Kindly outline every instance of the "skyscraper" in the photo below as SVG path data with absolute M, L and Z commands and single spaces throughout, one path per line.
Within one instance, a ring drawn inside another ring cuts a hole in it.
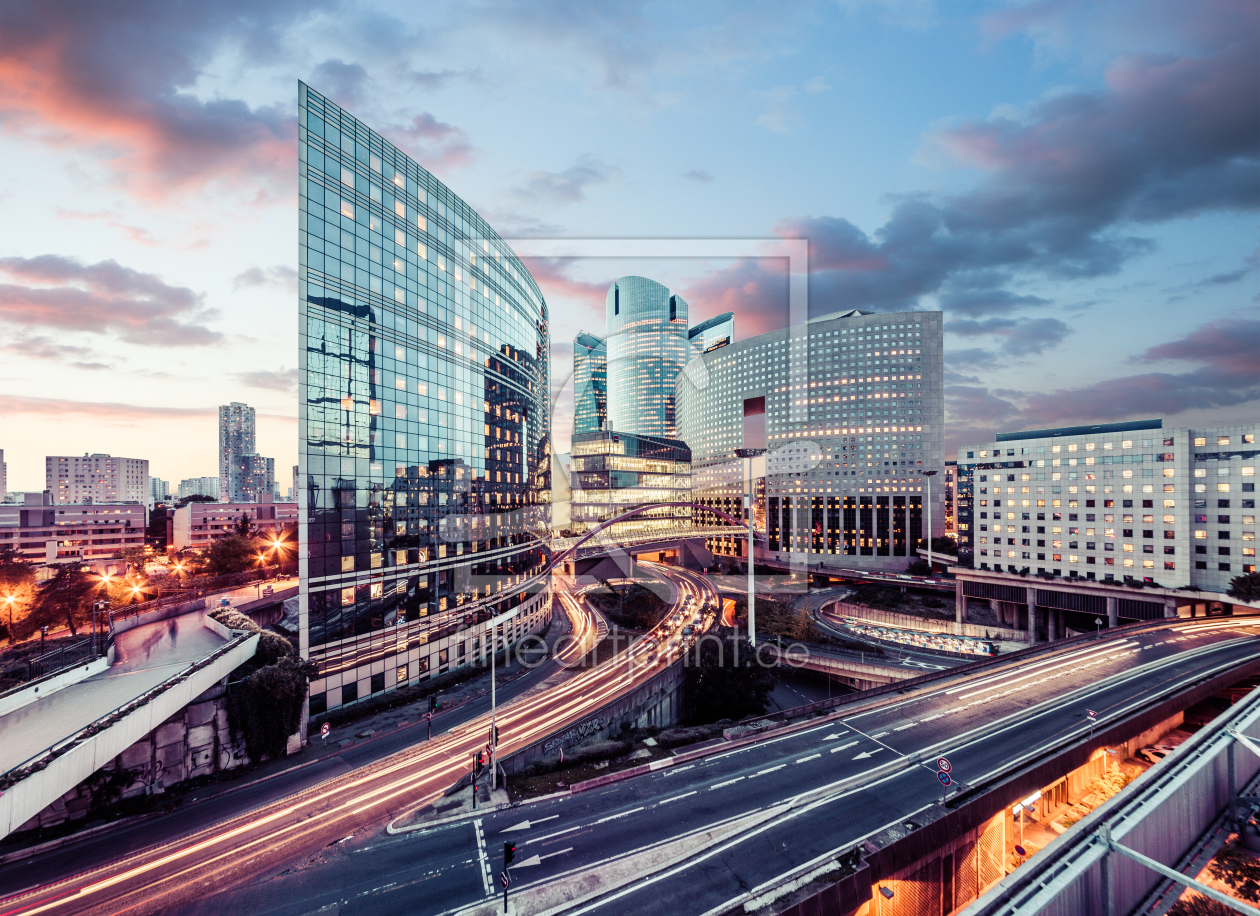
M 0 501 L 3 501 L 7 496 L 7 465 L 4 460 L 4 451 L 0 448 Z
M 577 434 L 601 431 L 605 426 L 607 415 L 607 392 L 608 370 L 606 341 L 582 330 L 574 339 L 574 414 L 573 433 Z
M 551 462 L 548 310 L 541 292 L 524 265 L 494 230 L 460 198 L 386 139 L 305 85 L 299 83 L 299 458 L 301 651 L 320 668 L 309 698 L 312 714 L 430 677 L 485 656 L 492 620 L 501 638 L 516 639 L 547 624 L 551 608 L 547 544 Z
M 614 431 L 657 437 L 674 438 L 676 431 L 674 383 L 679 372 L 688 360 L 688 305 L 681 297 L 670 293 L 665 286 L 644 277 L 628 276 L 619 278 L 609 288 L 606 299 L 608 375 L 607 428 Z
M 219 462 L 220 502 L 242 502 L 249 501 L 245 494 L 245 478 L 251 473 L 246 458 L 255 454 L 255 409 L 239 402 L 233 402 L 229 405 L 219 407 Z

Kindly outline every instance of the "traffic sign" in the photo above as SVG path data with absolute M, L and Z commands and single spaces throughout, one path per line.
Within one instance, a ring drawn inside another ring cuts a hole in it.
M 510 876 L 506 870 L 501 872 L 500 876 L 500 880 L 501 884 L 505 890 L 509 887 L 511 880 Z
M 944 757 L 941 757 L 936 760 L 938 770 L 948 773 L 952 772 L 952 765 L 948 759 Z
M 1087 709 L 1087 716 L 1092 720 L 1096 719 L 1098 715 L 1097 711 Z
M 1021 857 L 1026 857 L 1027 853 L 1023 846 L 1017 844 L 1014 848 L 1014 852 Z
M 949 773 L 944 771 L 937 772 L 937 777 L 943 786 L 950 786 L 952 779 Z
M 325 721 L 321 726 L 320 731 L 322 737 L 326 738 L 329 734 L 331 730 L 331 726 L 329 722 Z

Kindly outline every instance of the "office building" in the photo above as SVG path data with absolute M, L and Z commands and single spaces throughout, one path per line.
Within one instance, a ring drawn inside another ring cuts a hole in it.
M 620 277 L 609 288 L 606 299 L 606 328 L 608 379 L 606 429 L 650 437 L 671 438 L 676 437 L 675 397 L 674 384 L 678 373 L 688 360 L 688 305 L 681 297 L 670 293 L 665 286 L 644 277 Z
M 154 477 L 149 477 L 148 482 L 148 494 L 147 505 L 150 510 L 157 503 L 164 503 L 170 500 L 169 486 L 168 482 Z
M 690 329 L 688 336 L 689 344 L 693 353 L 707 353 L 728 345 L 734 342 L 734 313 L 727 312 L 709 319 Z
M 252 532 L 266 540 L 278 536 L 287 527 L 297 527 L 298 507 L 292 503 L 277 503 L 265 499 L 260 501 L 228 503 L 191 502 L 173 511 L 173 545 L 178 549 L 209 547 L 213 541 L 236 534 L 243 518 L 247 519 Z M 291 553 L 285 556 L 286 562 L 295 559 Z
M 4 502 L 7 497 L 7 465 L 4 459 L 4 451 L 0 448 L 0 502 Z
M 686 443 L 676 440 L 607 431 L 575 434 L 571 445 L 570 498 L 569 529 L 578 536 L 599 524 L 647 503 L 689 503 L 691 493 L 690 452 Z M 638 537 L 672 530 L 690 525 L 691 511 L 686 505 L 652 509 L 607 529 L 610 537 L 622 542 Z
M 148 460 L 116 457 L 106 454 L 85 454 L 81 456 L 46 456 L 46 487 L 54 503 L 60 505 L 74 505 L 94 503 L 122 504 L 135 502 L 146 506 L 148 499 Z
M 915 555 L 914 546 L 925 534 L 924 500 L 931 492 L 933 530 L 939 535 L 944 525 L 943 486 L 929 487 L 923 472 L 942 469 L 943 397 L 942 328 L 940 312 L 870 313 L 854 310 L 810 319 L 806 324 L 740 341 L 693 359 L 677 380 L 679 437 L 691 447 L 694 501 L 740 515 L 746 470 L 735 450 L 743 448 L 768 448 L 763 471 L 756 481 L 755 523 L 766 531 L 770 553 L 779 559 L 860 569 L 904 570 Z M 719 552 L 737 550 L 737 538 L 710 544 Z
M 957 461 L 945 461 L 940 477 L 943 485 L 944 501 L 944 523 L 943 536 L 957 541 L 956 510 L 957 468 Z
M 176 495 L 177 499 L 185 499 L 194 495 L 211 497 L 217 501 L 220 495 L 219 477 L 199 477 L 182 479 L 178 486 Z
M 118 551 L 143 546 L 147 519 L 145 506 L 137 501 L 124 504 L 93 503 L 89 504 L 53 504 L 49 494 L 27 494 L 23 504 L 0 504 L 0 548 L 11 545 L 22 558 L 36 564 L 79 563 L 94 565 L 99 571 L 106 571 Z
M 960 563 L 984 570 L 1104 580 L 1142 579 L 1169 588 L 1192 587 L 1221 594 L 1234 576 L 1255 571 L 1255 478 L 1259 424 L 1196 428 L 1164 428 L 1161 419 L 998 434 L 995 441 L 959 447 L 957 511 Z
M 575 336 L 573 354 L 574 402 L 573 434 L 601 431 L 604 427 L 607 416 L 607 392 L 608 370 L 606 341 L 584 331 Z
M 460 198 L 386 139 L 303 84 L 299 88 L 299 484 L 301 547 L 301 649 L 321 670 L 311 686 L 310 711 L 317 712 L 425 678 L 485 656 L 493 622 L 501 638 L 517 639 L 546 625 L 552 604 L 547 569 L 551 460 L 548 310 L 541 292 L 525 266 L 492 228 Z

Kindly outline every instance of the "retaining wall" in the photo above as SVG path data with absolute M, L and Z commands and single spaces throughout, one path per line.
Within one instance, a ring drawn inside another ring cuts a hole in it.
M 962 623 L 960 633 L 954 620 L 938 620 L 894 612 L 879 610 L 865 606 L 836 601 L 823 605 L 823 613 L 833 617 L 851 616 L 868 622 L 895 628 L 915 630 L 946 635 L 958 635 L 983 639 L 995 639 L 1026 643 L 1028 639 L 1027 631 L 997 626 Z

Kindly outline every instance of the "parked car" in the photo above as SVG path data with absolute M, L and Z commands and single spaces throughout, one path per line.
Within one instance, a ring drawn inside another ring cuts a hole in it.
M 1157 763 L 1174 750 L 1174 746 L 1168 746 L 1161 745 L 1157 746 L 1150 746 L 1143 748 L 1137 752 L 1136 756 L 1152 764 Z

